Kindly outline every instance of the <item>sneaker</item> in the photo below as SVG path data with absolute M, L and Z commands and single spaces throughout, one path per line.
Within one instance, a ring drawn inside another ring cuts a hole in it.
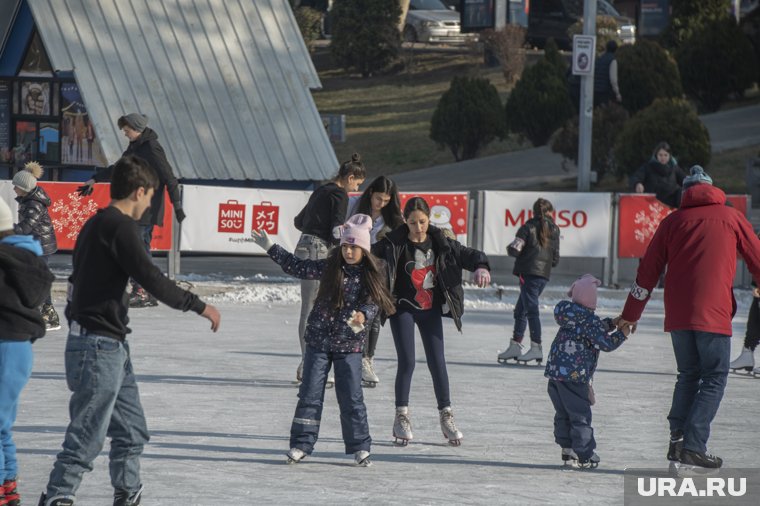
M 583 469 L 593 469 L 598 467 L 600 461 L 600 457 L 594 452 L 589 458 L 585 459 L 578 459 L 578 468 Z
M 50 499 L 47 499 L 46 494 L 42 493 L 37 506 L 74 506 L 74 498 L 69 496 L 56 496 Z
M 300 462 L 306 455 L 304 451 L 297 448 L 291 448 L 286 454 L 288 458 L 287 463 L 290 464 L 294 464 Z
M 681 464 L 701 467 L 706 468 L 719 468 L 722 466 L 723 460 L 719 457 L 708 454 L 687 449 L 682 449 L 680 455 L 680 459 Z
M 368 451 L 361 450 L 355 452 L 355 462 L 357 466 L 364 467 L 368 467 L 372 465 L 370 458 L 370 452 Z
M 61 327 L 59 316 L 56 311 L 52 304 L 44 304 L 41 308 L 41 314 L 46 327 L 46 331 L 50 331 L 59 330 Z
M 114 495 L 114 501 L 113 506 L 137 506 L 140 504 L 141 498 L 144 488 L 141 484 L 137 491 L 133 492 L 121 489 L 116 489 Z
M 679 461 L 680 455 L 682 451 L 683 445 L 683 430 L 673 430 L 670 434 L 669 446 L 667 455 L 667 459 L 674 462 Z
M 158 305 L 158 300 L 142 288 L 138 288 L 132 291 L 129 298 L 129 308 L 137 308 L 154 307 Z

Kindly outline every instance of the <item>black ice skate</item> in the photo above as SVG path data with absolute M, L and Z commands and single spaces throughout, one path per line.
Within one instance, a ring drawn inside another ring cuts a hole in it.
M 683 446 L 683 431 L 679 430 L 671 431 L 667 456 L 667 459 L 672 462 L 679 461 Z
M 121 489 L 116 489 L 114 495 L 114 501 L 113 506 L 137 506 L 140 504 L 143 491 L 144 488 L 141 484 L 137 491 L 133 492 Z
M 531 342 L 531 346 L 529 351 L 517 358 L 516 361 L 519 364 L 527 365 L 534 360 L 539 367 L 542 363 L 543 357 L 542 351 L 542 347 L 540 343 Z
M 687 449 L 682 449 L 679 460 L 683 466 L 695 466 L 703 468 L 717 469 L 721 467 L 723 462 L 721 458 L 719 457 L 708 454 Z
M 130 308 L 141 308 L 154 307 L 158 305 L 158 300 L 142 288 L 137 288 L 132 291 L 129 297 L 128 303 Z
M 42 493 L 37 506 L 74 506 L 74 500 L 69 497 L 61 497 L 57 496 L 47 500 L 46 494 Z
M 291 448 L 287 453 L 287 464 L 294 464 L 298 463 L 306 457 L 305 452 L 297 448 Z

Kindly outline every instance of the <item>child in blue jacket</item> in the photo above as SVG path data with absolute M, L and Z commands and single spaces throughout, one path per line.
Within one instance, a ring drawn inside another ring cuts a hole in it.
M 334 248 L 326 259 L 313 260 L 301 259 L 272 243 L 265 231 L 252 231 L 252 237 L 286 273 L 301 279 L 320 280 L 315 302 L 308 317 L 304 336 L 306 344 L 302 382 L 298 394 L 299 399 L 292 422 L 288 463 L 295 463 L 311 454 L 318 437 L 328 373 L 334 367 L 336 397 L 340 407 L 340 417 L 346 454 L 354 453 L 356 465 L 369 467 L 371 440 L 362 390 L 362 353 L 366 343 L 367 328 L 381 309 L 388 314 L 395 313 L 395 305 L 385 285 L 385 270 L 370 252 L 370 231 L 372 227 L 372 217 L 356 213 L 341 229 L 340 248 Z
M 591 407 L 594 403 L 594 394 L 591 386 L 600 351 L 613 351 L 625 341 L 631 329 L 627 326 L 617 331 L 614 321 L 608 318 L 603 320 L 594 313 L 597 303 L 597 287 L 602 283 L 590 274 L 585 274 L 574 282 L 568 293 L 572 301 L 563 300 L 557 304 L 554 311 L 555 319 L 560 328 L 552 344 L 545 372 L 548 382 L 548 394 L 555 408 L 554 427 L 555 442 L 562 447 L 562 458 L 566 466 L 585 468 L 596 468 L 601 458 L 594 452 L 596 445 L 591 424 L 592 418 Z

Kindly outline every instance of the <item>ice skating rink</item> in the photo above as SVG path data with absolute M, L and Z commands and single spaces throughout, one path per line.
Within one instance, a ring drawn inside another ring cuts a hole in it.
M 223 314 L 221 332 L 213 335 L 202 318 L 163 307 L 130 311 L 134 333 L 130 339 L 134 365 L 152 438 L 142 458 L 145 506 L 185 505 L 326 504 L 623 504 L 623 472 L 626 467 L 666 469 L 667 417 L 675 374 L 669 335 L 662 332 L 662 305 L 653 303 L 645 312 L 638 331 L 616 352 L 602 354 L 595 378 L 597 403 L 592 412 L 601 465 L 593 471 L 564 470 L 552 434 L 552 409 L 541 367 L 498 365 L 496 355 L 505 348 L 512 323 L 509 301 L 498 304 L 469 303 L 462 334 L 445 318 L 446 346 L 455 419 L 465 438 L 461 447 L 449 447 L 441 434 L 432 386 L 420 342 L 410 404 L 415 440 L 407 447 L 395 447 L 391 441 L 394 405 L 395 354 L 389 328 L 383 327 L 375 362 L 381 384 L 364 392 L 373 442 L 371 468 L 357 468 L 343 449 L 335 391 L 327 390 L 320 438 L 313 455 L 297 465 L 285 465 L 290 423 L 296 403 L 295 371 L 299 360 L 297 333 L 299 306 L 293 301 L 245 303 L 223 296 L 217 304 Z M 15 432 L 21 470 L 19 485 L 25 504 L 36 504 L 61 444 L 68 419 L 68 394 L 64 374 L 65 327 L 36 343 L 34 373 L 22 396 Z M 721 409 L 712 427 L 709 451 L 723 457 L 728 467 L 757 467 L 756 426 L 760 409 L 760 379 L 731 375 Z M 111 504 L 112 492 L 108 475 L 107 444 L 78 492 L 78 506 Z M 554 300 L 543 300 L 544 357 L 557 328 L 551 315 Z M 741 348 L 748 306 L 742 303 L 735 320 L 731 359 Z M 601 316 L 614 316 L 622 305 L 623 292 L 602 296 Z M 56 306 L 62 311 L 64 301 L 58 296 Z

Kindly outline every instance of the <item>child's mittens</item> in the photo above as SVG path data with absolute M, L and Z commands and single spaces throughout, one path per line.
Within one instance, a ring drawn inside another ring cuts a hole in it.
M 256 244 L 262 248 L 266 252 L 268 252 L 274 244 L 265 230 L 251 230 L 251 236 Z
M 348 326 L 352 329 L 353 332 L 357 334 L 365 329 L 364 322 L 364 313 L 353 310 L 350 315 L 349 319 L 347 321 Z

